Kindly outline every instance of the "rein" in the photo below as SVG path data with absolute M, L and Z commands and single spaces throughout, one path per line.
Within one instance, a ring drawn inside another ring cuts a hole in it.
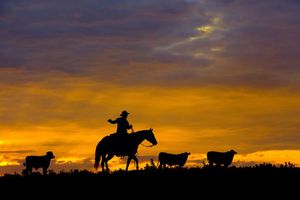
M 142 146 L 147 147 L 153 147 L 155 145 L 151 144 L 153 145 L 148 145 L 148 146 L 143 144 L 142 142 L 141 144 Z

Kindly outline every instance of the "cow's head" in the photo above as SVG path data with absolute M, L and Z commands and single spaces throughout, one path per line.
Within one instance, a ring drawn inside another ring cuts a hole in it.
M 55 158 L 55 157 L 52 151 L 50 151 L 46 153 L 47 157 L 51 159 L 54 158 Z

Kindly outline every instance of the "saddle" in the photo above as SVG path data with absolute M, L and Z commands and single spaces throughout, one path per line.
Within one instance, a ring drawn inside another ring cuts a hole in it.
M 116 156 L 121 157 L 125 156 L 128 148 L 127 149 L 128 145 L 128 141 L 129 139 L 128 135 L 122 134 L 114 133 L 110 135 L 110 136 L 112 140 L 114 151 L 116 155 Z

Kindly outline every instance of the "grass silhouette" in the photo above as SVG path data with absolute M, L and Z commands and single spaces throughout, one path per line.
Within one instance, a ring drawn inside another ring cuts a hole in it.
M 11 189 L 29 191 L 33 188 L 45 192 L 46 188 L 51 188 L 52 192 L 65 194 L 68 190 L 68 195 L 80 192 L 85 193 L 112 190 L 115 195 L 125 194 L 131 191 L 142 192 L 147 192 L 149 188 L 153 192 L 171 196 L 184 195 L 199 195 L 203 192 L 205 196 L 211 193 L 220 197 L 226 193 L 233 195 L 236 191 L 245 193 L 256 198 L 255 195 L 271 197 L 281 195 L 287 196 L 296 194 L 300 185 L 300 169 L 291 163 L 286 163 L 278 166 L 268 163 L 264 163 L 249 167 L 231 167 L 227 168 L 215 167 L 207 167 L 209 166 L 190 168 L 176 168 L 158 169 L 152 162 L 144 167 L 143 169 L 130 171 L 118 170 L 110 172 L 94 172 L 86 170 L 81 170 L 61 171 L 57 173 L 50 170 L 47 176 L 37 172 L 30 175 L 24 176 L 20 174 L 6 174 L 0 178 L 0 186 L 4 192 Z M 222 191 L 221 193 L 214 191 Z

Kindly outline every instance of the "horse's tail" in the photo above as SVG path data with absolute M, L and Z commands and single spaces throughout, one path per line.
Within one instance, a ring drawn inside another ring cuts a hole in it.
M 95 159 L 94 168 L 97 170 L 99 166 L 99 164 L 101 157 L 102 150 L 101 141 L 97 144 L 95 152 Z

